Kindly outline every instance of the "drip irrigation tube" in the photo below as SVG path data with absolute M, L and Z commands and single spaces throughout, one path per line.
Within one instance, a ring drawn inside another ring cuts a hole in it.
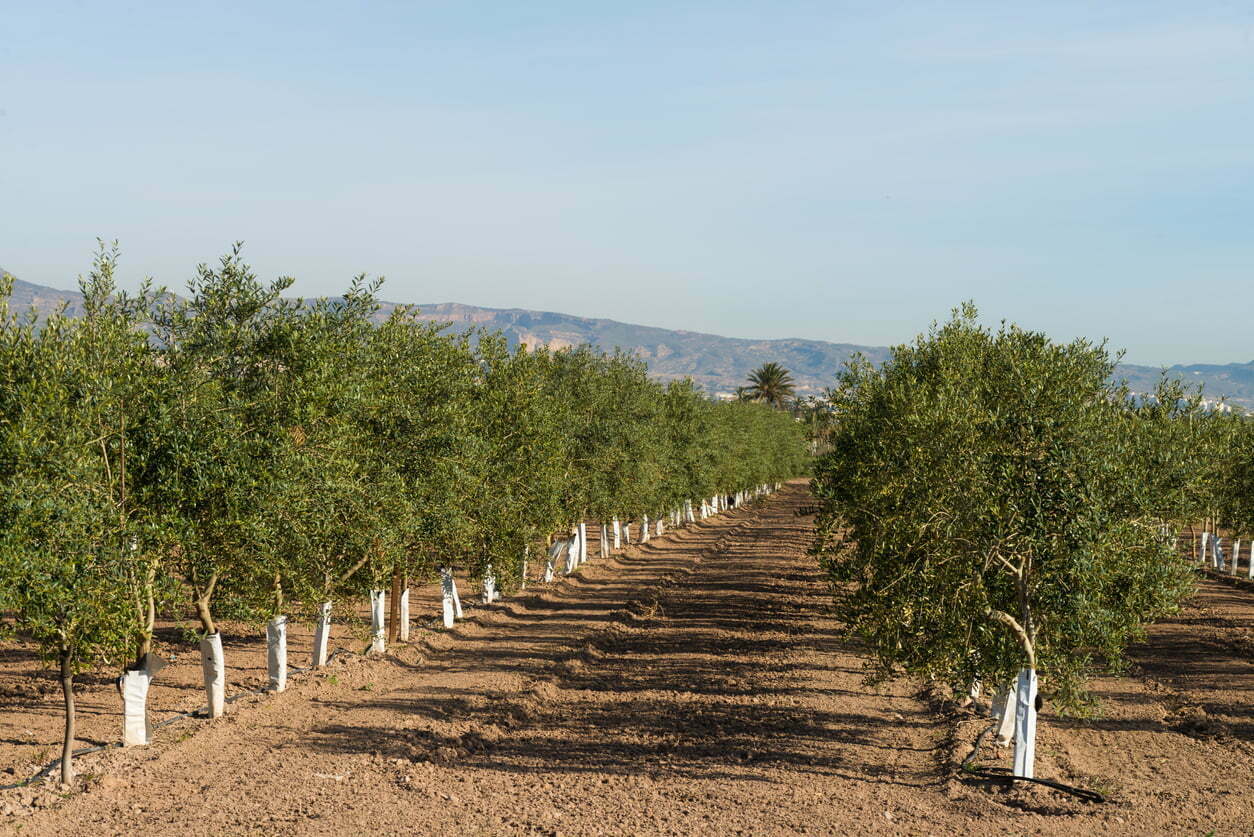
M 1108 801 L 1104 795 L 1096 791 L 1072 786 L 1046 779 L 1015 776 L 1007 768 L 980 767 L 973 764 L 979 752 L 983 739 L 996 728 L 996 723 L 979 734 L 970 753 L 961 765 L 962 772 L 967 775 L 973 775 L 1005 783 L 1024 782 L 1042 785 L 1071 795 L 1088 802 L 1103 803 Z

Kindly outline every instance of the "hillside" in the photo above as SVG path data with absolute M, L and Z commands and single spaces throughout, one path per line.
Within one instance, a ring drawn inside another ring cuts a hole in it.
M 877 362 L 887 357 L 887 349 L 800 339 L 752 340 L 629 324 L 607 319 L 583 318 L 559 313 L 514 309 L 494 309 L 451 303 L 419 305 L 419 319 L 447 323 L 456 331 L 479 327 L 502 331 L 512 345 L 546 346 L 560 348 L 587 343 L 609 350 L 617 347 L 633 353 L 648 364 L 651 374 L 660 381 L 689 377 L 711 393 L 730 393 L 744 383 L 749 371 L 767 361 L 777 361 L 792 371 L 800 392 L 816 394 L 831 384 L 835 370 L 859 350 Z M 13 297 L 14 308 L 33 306 L 44 315 L 65 302 L 71 314 L 81 313 L 81 296 L 75 291 L 57 290 L 16 279 Z M 381 319 L 402 303 L 384 302 L 380 312 Z
M 831 384 L 836 370 L 858 351 L 877 363 L 887 357 L 887 349 L 800 339 L 754 340 L 629 324 L 607 319 L 582 318 L 564 314 L 516 309 L 493 309 L 450 303 L 419 306 L 421 319 L 451 323 L 454 328 L 485 327 L 504 332 L 512 344 L 543 345 L 558 348 L 588 343 L 607 349 L 618 347 L 631 352 L 646 361 L 653 376 L 661 381 L 689 377 L 709 391 L 730 393 L 743 383 L 751 370 L 765 362 L 776 361 L 791 370 L 801 393 L 817 393 Z
M 846 360 L 860 352 L 873 362 L 880 362 L 888 356 L 888 348 L 800 339 L 753 340 L 625 323 L 613 320 L 578 317 L 566 314 L 518 309 L 496 309 L 453 303 L 419 305 L 420 319 L 448 323 L 455 331 L 479 327 L 503 331 L 512 345 L 566 347 L 587 343 L 609 350 L 617 347 L 633 353 L 648 363 L 651 374 L 660 381 L 689 377 L 711 393 L 731 393 L 744 382 L 750 371 L 768 360 L 780 363 L 793 373 L 800 394 L 817 394 L 832 384 L 835 374 Z M 1168 370 L 1191 384 L 1201 384 L 1208 399 L 1227 398 L 1231 404 L 1254 410 L 1254 361 L 1224 365 L 1202 364 L 1177 364 Z M 32 306 L 43 315 L 66 303 L 71 314 L 82 313 L 79 292 L 54 289 L 15 279 L 12 303 L 15 308 Z M 1151 391 L 1160 374 L 1160 368 L 1123 363 L 1118 371 L 1138 393 Z M 380 316 L 384 316 L 401 303 L 383 303 Z
M 10 304 L 12 309 L 17 310 L 34 307 L 42 317 L 55 310 L 63 304 L 68 304 L 67 312 L 73 315 L 82 315 L 82 296 L 76 291 L 62 291 L 15 279 Z M 11 275 L 0 266 L 0 276 Z

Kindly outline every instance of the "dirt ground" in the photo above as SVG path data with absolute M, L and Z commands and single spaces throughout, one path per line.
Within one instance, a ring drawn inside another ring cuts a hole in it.
M 1179 617 L 1154 627 L 1129 676 L 1097 681 L 1104 716 L 1079 722 L 1042 714 L 1037 775 L 1102 790 L 1112 802 L 1093 805 L 1041 788 L 1007 790 L 960 779 L 955 768 L 988 720 L 931 698 L 921 684 L 903 680 L 874 690 L 864 686 L 860 651 L 840 638 L 825 585 L 807 552 L 811 519 L 795 513 L 809 498 L 800 481 L 759 506 L 741 509 L 584 566 L 577 575 L 475 611 L 453 631 L 425 629 L 380 660 L 345 655 L 324 671 L 295 679 L 284 695 L 242 698 L 218 722 L 186 719 L 161 727 L 149 749 L 111 750 L 81 758 L 86 788 L 62 794 L 52 785 L 0 792 L 0 831 L 25 834 L 339 833 L 534 834 L 947 834 L 1254 834 L 1254 663 L 1254 593 L 1209 578 Z M 30 766 L 31 724 L 55 709 L 55 695 L 4 699 L 0 728 L 5 764 Z M 104 740 L 116 737 L 118 704 L 99 698 L 86 725 Z M 265 674 L 260 638 L 251 659 L 241 637 L 233 683 Z M 200 702 L 196 684 L 163 700 L 154 716 Z M 1010 753 L 986 750 L 981 763 L 1007 765 Z

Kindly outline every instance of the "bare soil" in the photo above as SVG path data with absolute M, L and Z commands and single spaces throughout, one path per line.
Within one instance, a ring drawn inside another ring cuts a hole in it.
M 1100 789 L 1113 801 L 1092 805 L 1044 788 L 1007 789 L 961 778 L 956 768 L 988 721 L 905 679 L 872 690 L 863 683 L 864 656 L 841 635 L 829 608 L 830 594 L 807 552 L 812 520 L 795 513 L 809 498 L 799 481 L 769 500 L 590 562 L 574 576 L 475 611 L 453 631 L 425 628 L 380 660 L 345 654 L 327 669 L 296 679 L 281 696 L 244 696 L 217 722 L 185 718 L 159 728 L 152 748 L 107 751 L 81 758 L 84 786 L 63 792 L 51 785 L 0 792 L 0 830 L 24 834 L 340 833 L 647 834 L 741 833 L 1046 834 L 1254 834 L 1254 701 L 1254 596 L 1246 590 L 1207 579 L 1179 617 L 1157 626 L 1135 653 L 1135 671 L 1096 683 L 1106 711 L 1099 719 L 1073 720 L 1042 713 L 1037 775 Z M 0 764 L 30 766 L 34 746 L 54 749 L 57 696 L 2 696 Z M 107 683 L 86 687 L 88 735 L 116 739 L 119 706 Z M 265 668 L 260 638 L 229 644 L 233 683 L 260 682 Z M 200 705 L 198 663 L 189 686 L 154 699 L 155 715 Z M 10 657 L 0 669 L 0 686 L 12 689 L 21 678 L 2 675 L 33 663 Z M 981 763 L 1007 765 L 1010 754 L 985 751 Z M 293 659 L 309 650 L 306 638 L 293 641 Z

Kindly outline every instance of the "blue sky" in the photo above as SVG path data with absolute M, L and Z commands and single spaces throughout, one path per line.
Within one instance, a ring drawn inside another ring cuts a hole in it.
M 96 237 L 120 239 L 127 282 L 149 275 L 173 288 L 240 238 L 259 274 L 293 274 L 302 294 L 336 293 L 355 273 L 385 274 L 387 299 L 535 308 L 746 337 L 804 337 L 879 345 L 907 340 L 964 299 L 974 299 L 988 320 L 1007 319 L 1063 337 L 1105 337 L 1142 363 L 1250 361 L 1254 347 L 1254 3 L 789 3 L 470 3 L 466 2 L 72 3 L 0 1 L 0 264 L 29 281 L 67 288 L 88 265 Z

